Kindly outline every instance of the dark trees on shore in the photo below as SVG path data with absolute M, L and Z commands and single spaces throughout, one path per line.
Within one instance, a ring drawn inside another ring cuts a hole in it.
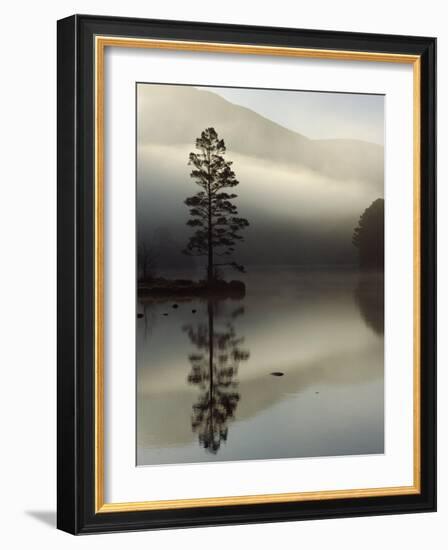
M 360 268 L 365 269 L 384 269 L 384 199 L 377 199 L 364 211 L 359 220 L 357 227 L 354 229 L 352 241 L 354 245 L 358 250 L 359 264 Z
M 138 277 L 140 281 L 145 281 L 149 280 L 154 277 L 156 269 L 156 265 L 157 255 L 153 247 L 149 246 L 146 242 L 143 241 L 139 243 L 137 254 L 137 263 Z
M 244 272 L 244 267 L 231 259 L 236 244 L 244 239 L 239 232 L 250 224 L 245 218 L 239 217 L 237 208 L 232 201 L 237 198 L 236 194 L 224 190 L 239 185 L 231 166 L 233 162 L 225 160 L 224 155 L 226 151 L 224 140 L 219 138 L 214 128 L 206 128 L 196 140 L 196 148 L 199 152 L 192 152 L 189 156 L 189 164 L 194 166 L 190 176 L 200 188 L 196 194 L 187 198 L 184 203 L 190 208 L 190 218 L 186 224 L 196 230 L 188 242 L 184 253 L 192 256 L 203 256 L 207 258 L 207 280 L 209 284 L 217 278 L 217 267 L 222 266 L 230 266 L 239 271 Z

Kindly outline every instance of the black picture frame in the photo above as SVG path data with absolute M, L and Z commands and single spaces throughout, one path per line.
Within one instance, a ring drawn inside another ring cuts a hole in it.
M 436 38 L 201 23 L 78 15 L 58 21 L 58 128 L 58 385 L 57 416 L 58 420 L 57 527 L 72 534 L 219 525 L 424 512 L 436 511 L 436 144 Z M 420 446 L 421 470 L 419 494 L 375 496 L 320 500 L 152 510 L 95 513 L 95 435 L 94 318 L 95 300 L 94 263 L 95 259 L 94 112 L 94 40 L 97 35 L 264 46 L 385 53 L 420 56 L 421 84 L 420 136 L 421 298 L 420 333 L 421 340 L 420 419 L 421 431 Z

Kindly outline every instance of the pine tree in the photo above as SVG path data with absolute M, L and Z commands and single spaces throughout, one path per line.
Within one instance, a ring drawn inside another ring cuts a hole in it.
M 196 148 L 199 152 L 191 152 L 189 156 L 189 164 L 193 166 L 190 176 L 200 188 L 196 194 L 186 199 L 185 203 L 190 209 L 191 218 L 187 221 L 187 225 L 196 229 L 194 233 L 190 238 L 184 253 L 193 256 L 207 256 L 207 280 L 209 284 L 216 279 L 218 266 L 230 266 L 239 271 L 244 272 L 244 267 L 236 262 L 230 260 L 237 242 L 241 242 L 243 238 L 239 232 L 250 224 L 245 218 L 238 217 L 238 210 L 232 201 L 237 198 L 236 194 L 225 191 L 225 189 L 232 188 L 239 184 L 231 167 L 233 162 L 225 160 L 224 155 L 226 151 L 224 140 L 219 138 L 214 128 L 207 128 L 202 132 L 200 137 L 196 139 Z M 215 258 L 222 258 L 229 261 L 217 262 Z

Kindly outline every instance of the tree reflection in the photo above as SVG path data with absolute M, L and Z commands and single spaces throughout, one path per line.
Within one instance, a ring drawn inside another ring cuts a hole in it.
M 137 321 L 143 325 L 143 336 L 144 340 L 150 337 L 156 322 L 156 316 L 154 308 L 151 302 L 143 300 L 139 300 L 137 303 Z
M 199 352 L 189 355 L 191 367 L 187 382 L 200 388 L 200 394 L 197 401 L 193 406 L 193 410 L 191 422 L 193 431 L 198 434 L 199 444 L 212 454 L 216 454 L 220 448 L 222 441 L 227 441 L 229 420 L 233 419 L 240 397 L 237 378 L 238 368 L 241 361 L 247 361 L 249 357 L 249 351 L 240 348 L 244 338 L 238 338 L 232 321 L 236 317 L 244 313 L 244 309 L 239 308 L 229 315 L 221 329 L 215 326 L 215 319 L 220 316 L 218 301 L 207 300 L 207 321 L 194 326 L 188 326 L 184 329 Z
M 373 274 L 361 276 L 354 293 L 355 300 L 365 324 L 377 334 L 384 335 L 384 279 L 382 274 Z

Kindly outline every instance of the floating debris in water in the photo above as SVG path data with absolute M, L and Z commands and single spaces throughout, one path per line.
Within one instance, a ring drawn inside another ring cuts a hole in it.
M 197 310 L 196 309 L 192 309 L 192 313 L 195 314 Z
M 176 304 L 176 303 L 172 305 L 172 308 L 177 309 L 179 307 L 178 304 Z
M 145 316 L 141 313 L 137 313 L 137 318 L 139 318 L 139 319 L 144 317 Z
M 163 313 L 164 316 L 168 316 L 168 313 L 164 312 L 166 313 Z
M 275 372 L 269 373 L 273 376 L 275 376 L 279 377 L 284 375 L 284 373 L 282 372 L 277 371 Z
M 315 394 L 319 394 L 318 390 L 317 392 L 316 390 Z

